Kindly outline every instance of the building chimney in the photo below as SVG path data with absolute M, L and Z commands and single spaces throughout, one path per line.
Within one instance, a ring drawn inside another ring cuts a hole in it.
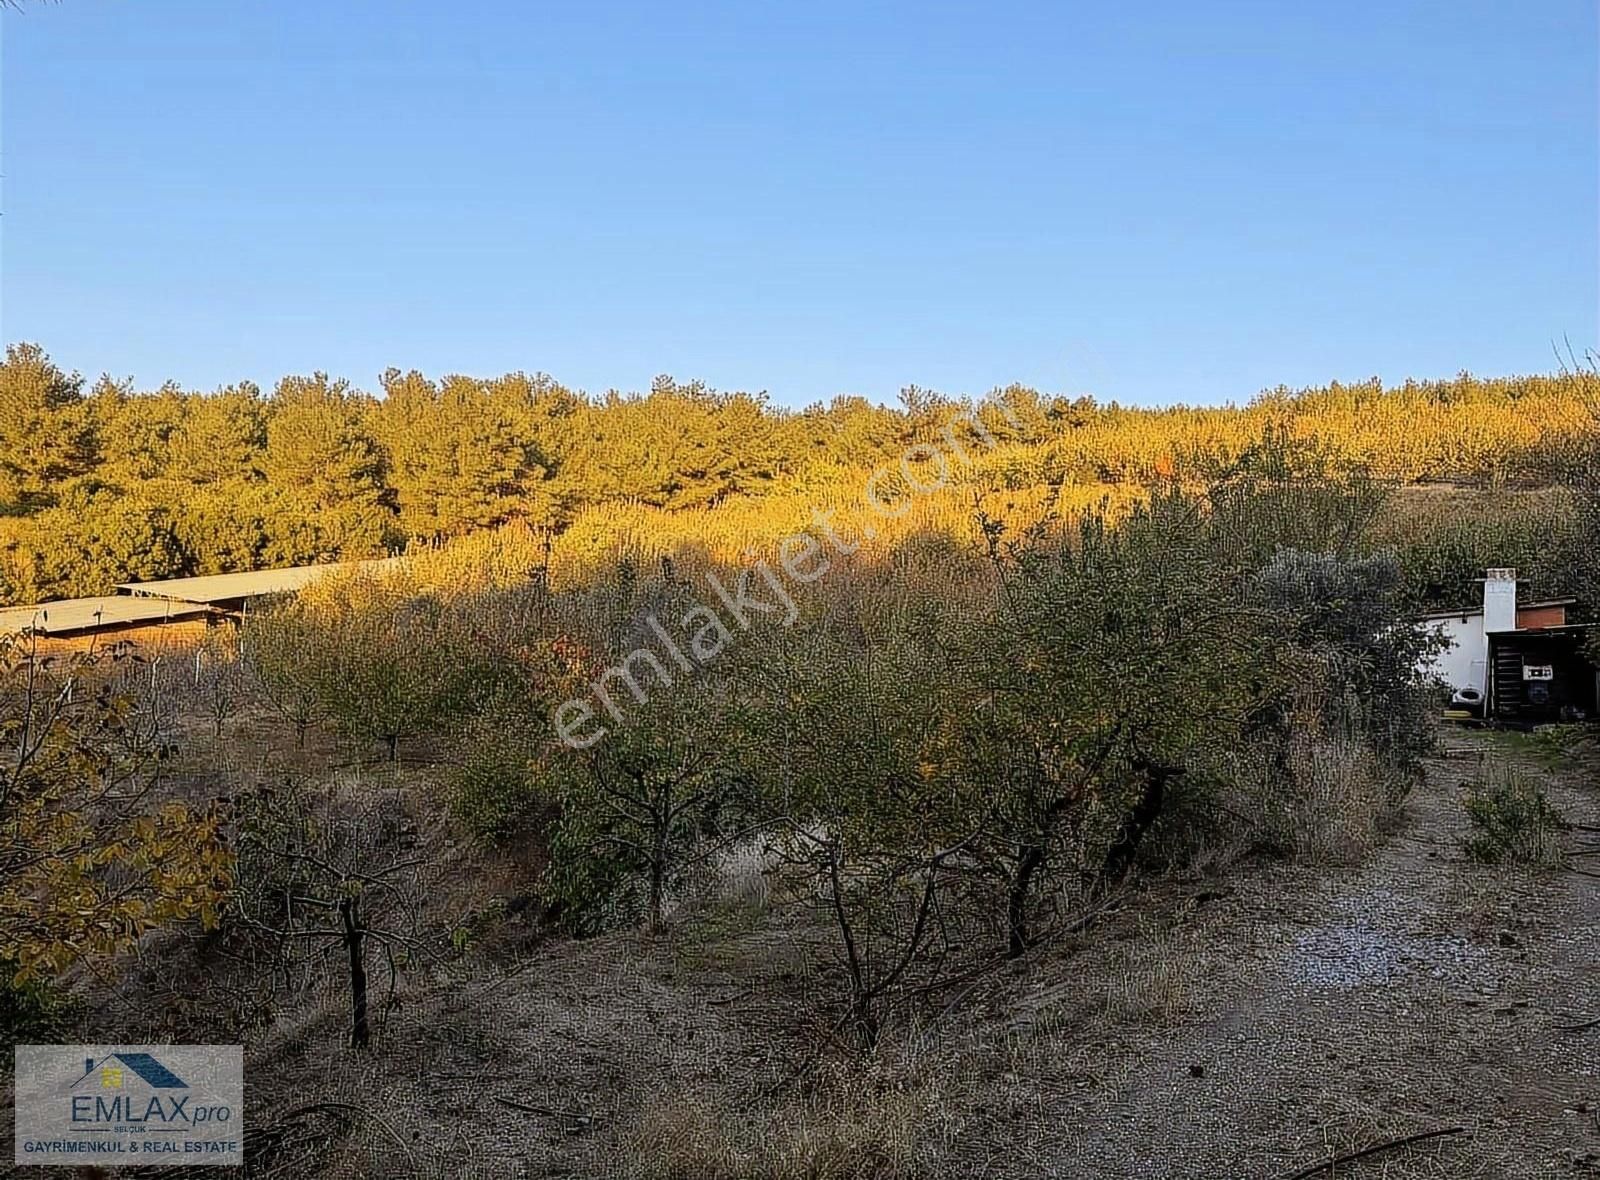
M 94 1071 L 95 1058 L 89 1057 L 85 1059 L 85 1076 L 87 1076 Z
M 1513 631 L 1517 629 L 1517 585 L 1516 570 L 1511 568 L 1490 568 L 1484 582 L 1483 618 L 1485 634 Z

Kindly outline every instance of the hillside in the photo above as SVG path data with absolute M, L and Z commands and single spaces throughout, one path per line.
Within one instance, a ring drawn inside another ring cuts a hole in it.
M 773 407 L 761 394 L 725 393 L 660 377 L 646 395 L 585 396 L 543 375 L 437 379 L 390 369 L 377 397 L 321 374 L 283 379 L 269 395 L 245 384 L 202 394 L 169 387 L 146 393 L 105 377 L 90 385 L 31 345 L 12 345 L 0 377 L 0 604 L 104 593 L 120 582 L 367 557 L 514 521 L 552 535 L 554 563 L 586 577 L 597 561 L 699 545 L 720 559 L 787 534 L 818 510 L 858 507 L 867 486 L 892 496 L 904 490 L 903 458 L 925 480 L 930 459 L 943 454 L 938 487 L 919 491 L 913 515 L 890 523 L 884 542 L 920 531 L 974 538 L 976 505 L 1018 527 L 1107 500 L 1119 505 L 1166 481 L 1198 486 L 1227 472 L 1273 433 L 1313 446 L 1326 466 L 1361 469 L 1383 483 L 1493 489 L 1546 487 L 1569 480 L 1575 447 L 1591 427 L 1594 374 L 1340 386 L 1264 393 L 1243 406 L 1134 409 L 1011 386 L 966 403 L 909 385 L 894 409 L 849 396 L 795 411 Z M 1503 514 L 1495 496 L 1471 498 L 1446 524 L 1447 544 L 1472 544 L 1469 564 L 1482 568 L 1486 543 L 1461 539 Z M 1511 521 L 1494 544 L 1525 552 L 1547 524 Z
M 824 915 L 799 882 L 758 875 L 748 858 L 683 904 L 663 937 L 620 931 L 582 942 L 549 941 L 525 908 L 535 869 L 512 855 L 483 856 L 427 818 L 444 783 L 437 769 L 413 766 L 394 776 L 332 771 L 347 800 L 378 790 L 407 816 L 372 859 L 425 857 L 431 889 L 421 924 L 472 932 L 454 960 L 380 981 L 379 1053 L 340 1050 L 346 1015 L 342 983 L 332 974 L 249 1036 L 251 1176 L 632 1176 L 677 1180 L 1075 1174 L 1086 1168 L 1110 1180 L 1163 1175 L 1286 1177 L 1321 1160 L 1434 1130 L 1449 1136 L 1376 1155 L 1369 1167 L 1337 1175 L 1535 1180 L 1588 1174 L 1600 1152 L 1587 1069 L 1594 1005 L 1600 887 L 1587 877 L 1481 865 L 1463 854 L 1462 784 L 1487 766 L 1514 767 L 1538 780 L 1574 823 L 1600 827 L 1587 754 L 1469 734 L 1451 735 L 1370 858 L 1280 863 L 1234 845 L 1188 871 L 1113 898 L 1087 927 L 1002 968 L 944 982 L 865 1067 L 829 1029 L 839 965 Z M 111 987 L 88 980 L 85 1037 L 203 1038 L 259 988 L 250 966 L 216 941 L 162 938 L 145 949 L 142 966 Z M 261 714 L 238 720 L 225 748 L 195 731 L 191 767 L 232 792 L 315 770 L 334 750 L 265 753 L 276 723 Z

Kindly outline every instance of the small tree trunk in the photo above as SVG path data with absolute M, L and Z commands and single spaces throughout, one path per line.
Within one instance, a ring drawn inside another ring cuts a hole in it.
M 650 824 L 649 836 L 650 844 L 648 871 L 648 898 L 647 929 L 652 934 L 659 934 L 664 928 L 665 893 L 671 854 L 670 848 L 673 814 L 673 799 L 671 786 L 662 786 L 653 792 L 649 808 Z
M 664 927 L 664 904 L 665 864 L 659 855 L 652 859 L 649 869 L 649 891 L 647 921 L 647 930 L 653 934 L 659 933 Z
M 389 735 L 384 738 L 387 748 L 388 756 L 391 763 L 398 763 L 398 749 L 399 735 Z
M 304 750 L 305 746 L 306 734 L 308 725 L 304 722 L 296 722 L 296 746 L 298 750 Z
M 875 1047 L 880 1028 L 872 991 L 868 986 L 865 966 L 857 945 L 852 922 L 845 906 L 841 869 L 842 849 L 837 843 L 828 849 L 828 868 L 833 914 L 843 942 L 850 989 L 850 1016 L 859 1052 L 868 1053 Z
M 852 1021 L 858 1051 L 864 1054 L 871 1053 L 875 1047 L 880 1034 L 881 1028 L 872 994 L 862 990 L 854 997 L 852 1005 Z
M 1121 880 L 1132 867 L 1136 854 L 1145 835 L 1161 814 L 1164 806 L 1168 782 L 1182 772 L 1179 768 L 1139 763 L 1145 775 L 1145 787 L 1141 797 L 1128 818 L 1119 837 L 1108 850 L 1101 874 L 1101 887 L 1109 886 Z
M 338 904 L 338 911 L 342 922 L 344 939 L 349 959 L 352 1011 L 351 1044 L 357 1048 L 366 1048 L 369 1043 L 369 1032 L 366 973 L 364 965 L 363 934 L 357 911 L 357 899 L 344 897 Z
M 1007 959 L 1019 958 L 1029 946 L 1028 911 L 1033 878 L 1046 859 L 1043 845 L 1031 844 L 1024 848 L 1010 881 L 1007 893 L 1007 920 L 1008 936 Z

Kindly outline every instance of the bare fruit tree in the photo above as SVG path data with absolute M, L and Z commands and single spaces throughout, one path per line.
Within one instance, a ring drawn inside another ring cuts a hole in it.
M 254 941 L 265 976 L 284 991 L 299 992 L 342 974 L 348 983 L 351 1046 L 366 1048 L 372 1038 L 367 961 L 370 943 L 377 944 L 387 968 L 390 1001 L 401 969 L 436 954 L 421 925 L 422 902 L 428 890 L 429 860 L 416 852 L 416 828 L 399 793 L 290 788 L 261 790 L 239 802 L 239 879 L 233 919 Z
M 225 625 L 208 629 L 205 639 L 194 651 L 193 686 L 196 696 L 212 723 L 213 737 L 220 737 L 225 723 L 235 715 L 245 698 L 247 687 L 245 667 L 239 649 L 238 638 L 232 627 Z

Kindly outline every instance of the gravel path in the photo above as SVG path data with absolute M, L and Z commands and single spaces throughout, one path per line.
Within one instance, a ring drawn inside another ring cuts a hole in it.
M 1412 1133 L 1460 1126 L 1467 1132 L 1339 1170 L 1337 1176 L 1534 1178 L 1600 1174 L 1600 1027 L 1583 1034 L 1562 1033 L 1558 1026 L 1600 1016 L 1600 880 L 1569 873 L 1500 872 L 1469 863 L 1458 850 L 1466 828 L 1459 787 L 1481 756 L 1508 757 L 1483 735 L 1453 734 L 1408 808 L 1407 821 L 1374 858 L 1352 871 L 1311 879 L 1288 869 L 1241 881 L 1232 895 L 1207 907 L 1195 957 L 1201 976 L 1176 1022 L 1126 1039 L 1087 1098 L 1052 1110 L 1064 1135 L 1030 1135 L 1033 1161 L 1062 1176 L 1143 1177 L 1279 1177 L 1343 1151 Z M 1526 763 L 1574 823 L 1600 824 L 1600 794 Z M 1027 1174 L 1001 1165 L 992 1174 Z

